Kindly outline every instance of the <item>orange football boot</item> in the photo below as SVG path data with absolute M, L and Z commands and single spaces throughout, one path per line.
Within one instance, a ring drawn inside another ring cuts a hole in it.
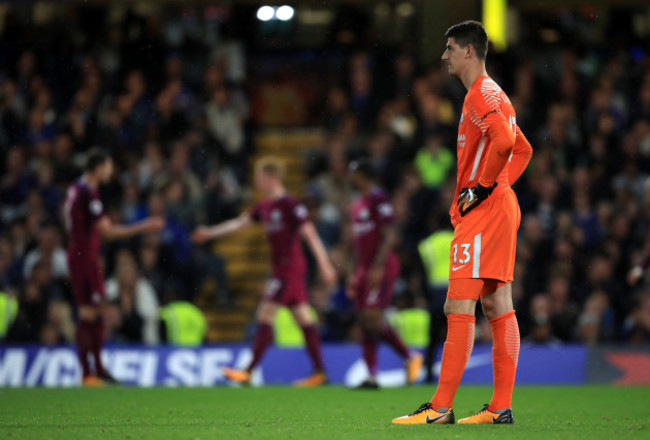
M 293 385 L 296 387 L 315 387 L 324 385 L 328 383 L 327 375 L 323 372 L 316 372 L 311 375 L 303 379 L 294 382 Z
M 419 377 L 423 364 L 423 358 L 422 354 L 418 353 L 414 353 L 406 362 L 407 380 L 407 384 L 411 385 L 415 383 Z
M 489 405 L 485 404 L 483 409 L 475 415 L 458 420 L 458 424 L 513 424 L 514 421 L 511 409 L 504 409 L 493 412 L 489 411 Z
M 433 409 L 430 402 L 428 402 L 423 404 L 413 413 L 393 419 L 391 424 L 402 425 L 425 424 L 453 424 L 455 421 L 455 417 L 452 408 L 442 409 L 439 411 Z
M 239 370 L 226 367 L 222 369 L 223 374 L 229 379 L 234 382 L 243 384 L 247 385 L 250 384 L 251 374 L 247 371 L 243 370 Z
M 82 386 L 87 387 L 103 387 L 105 386 L 105 382 L 103 380 L 96 376 L 87 376 L 82 379 Z

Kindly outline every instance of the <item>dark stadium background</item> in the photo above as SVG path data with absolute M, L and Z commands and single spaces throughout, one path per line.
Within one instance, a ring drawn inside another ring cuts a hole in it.
M 97 144 L 111 151 L 119 168 L 113 181 L 100 192 L 114 222 L 133 222 L 151 213 L 163 214 L 169 223 L 163 233 L 105 245 L 103 257 L 112 300 L 105 317 L 111 344 L 158 345 L 158 308 L 175 299 L 193 302 L 203 310 L 209 324 L 206 343 L 245 342 L 269 267 L 262 229 L 255 229 L 206 247 L 192 247 L 188 236 L 196 225 L 226 220 L 252 204 L 251 165 L 256 158 L 270 153 L 286 159 L 289 189 L 305 201 L 334 262 L 341 266 L 341 287 L 330 293 L 311 276 L 312 302 L 325 342 L 354 342 L 358 336 L 351 305 L 344 293 L 350 231 L 345 227 L 347 162 L 362 156 L 371 156 L 394 203 L 401 236 L 402 275 L 396 289 L 395 313 L 432 304 L 416 244 L 448 223 L 447 213 L 455 185 L 455 168 L 441 165 L 442 179 L 424 182 L 416 157 L 446 150 L 453 155 L 463 89 L 459 81 L 449 77 L 439 62 L 447 26 L 467 18 L 481 19 L 481 1 L 289 2 L 296 9 L 290 20 L 259 20 L 260 2 L 158 1 L 0 2 L 0 290 L 19 305 L 1 344 L 65 345 L 73 342 L 74 316 L 64 256 L 66 237 L 59 214 L 66 187 L 79 173 L 87 150 Z M 512 1 L 502 17 L 507 47 L 494 47 L 488 57 L 488 71 L 510 96 L 517 111 L 518 123 L 534 147 L 533 161 L 515 189 L 523 212 L 513 290 L 524 343 L 553 347 L 575 344 L 589 347 L 589 365 L 596 380 L 615 380 L 629 367 L 634 382 L 650 382 L 650 375 L 637 367 L 650 358 L 650 276 L 632 280 L 631 269 L 650 264 L 650 6 L 645 1 Z M 489 343 L 490 331 L 479 311 L 477 340 Z M 435 317 L 431 324 L 444 330 L 445 322 Z

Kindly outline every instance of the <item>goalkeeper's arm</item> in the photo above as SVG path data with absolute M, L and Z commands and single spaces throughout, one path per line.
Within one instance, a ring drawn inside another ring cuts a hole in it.
M 533 155 L 533 150 L 530 144 L 519 127 L 517 126 L 517 132 L 515 139 L 515 143 L 508 171 L 509 173 L 509 178 L 510 186 L 514 184 L 524 172 Z
M 490 196 L 496 185 L 496 180 L 507 164 L 515 144 L 515 137 L 507 121 L 501 115 L 501 118 L 493 122 L 489 127 L 486 132 L 491 141 L 487 156 L 486 164 L 482 174 L 479 179 L 477 185 L 473 188 L 466 188 L 461 191 L 457 200 L 460 214 L 463 217 Z
M 501 118 L 490 125 L 487 131 L 487 134 L 491 141 L 487 156 L 486 164 L 482 174 L 479 179 L 478 184 L 487 188 L 492 187 L 497 178 L 507 164 L 516 142 L 514 134 L 506 120 Z

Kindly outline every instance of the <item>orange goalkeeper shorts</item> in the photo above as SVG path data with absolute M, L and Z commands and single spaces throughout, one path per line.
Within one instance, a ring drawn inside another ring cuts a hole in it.
M 520 224 L 521 214 L 515 193 L 509 188 L 504 191 L 496 192 L 468 214 L 456 225 L 450 251 L 450 270 L 449 279 L 492 279 L 505 284 L 513 281 L 516 247 L 517 231 Z
M 455 279 L 450 281 L 447 294 L 447 298 L 457 300 L 465 300 L 463 299 L 478 300 L 494 292 L 499 288 L 508 284 L 506 283 L 491 279 Z

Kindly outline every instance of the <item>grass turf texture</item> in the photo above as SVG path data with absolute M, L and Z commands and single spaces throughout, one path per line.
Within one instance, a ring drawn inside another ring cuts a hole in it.
M 390 419 L 412 411 L 432 395 L 434 387 L 421 387 L 386 389 L 378 391 L 352 391 L 339 387 L 324 387 L 316 389 L 296 389 L 285 387 L 245 388 L 173 388 L 142 389 L 122 387 L 99 389 L 0 389 L 0 439 L 247 439 L 373 439 L 499 439 L 619 439 L 650 439 L 650 388 L 586 386 L 582 387 L 518 387 L 515 391 L 515 426 L 451 426 L 447 425 L 391 426 Z M 461 387 L 455 401 L 457 419 L 477 412 L 492 394 L 489 387 Z

